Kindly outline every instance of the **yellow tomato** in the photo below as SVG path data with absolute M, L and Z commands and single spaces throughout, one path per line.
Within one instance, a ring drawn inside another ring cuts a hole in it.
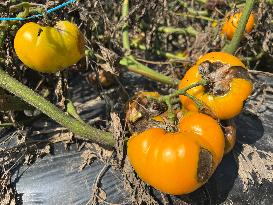
M 200 72 L 199 67 L 202 63 L 206 62 L 215 63 L 220 63 L 229 68 L 225 71 L 227 72 L 222 72 L 222 77 L 217 79 L 218 83 L 228 84 L 229 88 L 226 93 L 222 94 L 214 94 L 210 92 L 203 86 L 199 86 L 192 88 L 187 92 L 200 100 L 211 109 L 214 114 L 220 119 L 230 119 L 234 117 L 240 113 L 243 107 L 244 102 L 252 92 L 253 86 L 251 81 L 247 79 L 248 75 L 246 68 L 242 62 L 237 58 L 227 53 L 219 52 L 213 52 L 205 55 L 198 60 L 196 64 L 187 71 L 184 77 L 179 84 L 179 89 L 183 89 L 185 87 L 202 80 L 202 75 Z M 185 96 L 180 96 L 181 101 L 185 108 L 192 111 L 197 111 L 198 109 L 195 103 L 189 98 Z M 228 75 L 225 74 L 233 69 L 231 68 L 237 68 L 237 73 L 246 73 L 243 77 L 230 74 L 230 78 L 231 79 L 227 80 Z M 217 69 L 211 72 L 216 73 Z
M 40 72 L 54 73 L 70 66 L 78 62 L 84 54 L 84 40 L 83 36 L 76 25 L 67 21 L 59 21 L 55 27 L 44 27 L 32 22 L 24 24 L 17 32 L 14 41 L 14 45 L 15 51 L 20 60 L 27 66 L 31 68 Z
M 151 128 L 141 133 L 133 135 L 128 142 L 128 157 L 134 169 L 140 178 L 147 183 L 159 190 L 166 193 L 171 194 L 178 195 L 190 193 L 203 185 L 210 177 L 216 168 L 218 163 L 215 160 L 217 157 L 214 150 L 206 140 L 201 136 L 192 132 L 173 132 L 175 133 L 167 132 L 161 128 Z
M 209 116 L 202 113 L 194 112 L 188 112 L 180 119 L 179 126 L 179 131 L 192 132 L 201 136 L 200 137 L 207 141 L 208 144 L 213 148 L 215 155 L 215 162 L 217 166 L 221 161 L 224 153 L 225 144 L 225 141 L 224 134 L 220 126 L 216 120 Z
M 227 39 L 231 40 L 235 32 L 242 14 L 242 12 L 239 12 L 234 14 L 230 13 L 228 15 L 225 19 L 225 21 L 222 28 L 222 33 L 226 35 Z M 253 14 L 251 13 L 249 17 L 248 22 L 247 22 L 245 30 L 247 33 L 251 32 L 254 26 L 255 19 Z
M 187 112 L 180 120 L 177 132 L 168 132 L 164 129 L 160 128 L 150 128 L 138 134 L 134 134 L 128 141 L 128 157 L 135 171 L 142 180 L 159 190 L 166 193 L 175 195 L 180 194 L 186 194 L 195 190 L 204 184 L 210 177 L 221 161 L 224 153 L 225 143 L 224 134 L 218 122 L 208 115 L 196 112 Z

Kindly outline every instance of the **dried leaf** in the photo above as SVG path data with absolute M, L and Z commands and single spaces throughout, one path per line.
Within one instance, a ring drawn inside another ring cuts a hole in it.
M 96 153 L 90 150 L 86 150 L 81 154 L 81 158 L 83 158 L 83 162 L 81 164 L 79 168 L 80 171 L 84 169 L 86 165 L 88 165 L 92 163 L 97 156 Z

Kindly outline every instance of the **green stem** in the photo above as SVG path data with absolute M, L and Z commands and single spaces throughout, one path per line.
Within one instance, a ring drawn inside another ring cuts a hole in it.
M 24 7 L 24 8 L 23 12 L 21 12 L 16 16 L 19 18 L 24 18 L 28 16 L 29 14 L 29 7 Z
M 159 99 L 155 98 L 153 99 L 157 100 L 161 102 L 165 102 L 168 108 L 168 116 L 169 120 L 173 123 L 175 122 L 175 116 L 174 112 L 172 108 L 172 104 L 173 104 L 180 101 L 177 101 L 179 95 L 183 95 L 186 96 L 192 100 L 197 106 L 199 110 L 203 110 L 204 107 L 202 102 L 194 96 L 187 93 L 187 91 L 191 89 L 192 88 L 199 86 L 204 86 L 208 83 L 207 82 L 206 80 L 202 80 L 200 81 L 192 84 L 183 88 L 184 89 L 177 90 L 171 94 L 160 97 Z
M 159 56 L 166 57 L 164 58 L 171 59 L 180 60 L 184 60 L 187 58 L 185 57 L 178 56 L 172 53 L 167 52 L 155 49 L 152 49 L 150 50 Z M 141 50 L 146 51 L 148 50 L 146 46 L 142 44 L 134 43 L 136 44 L 131 44 L 132 47 L 137 48 Z
M 175 123 L 175 114 L 172 106 L 171 99 L 166 96 L 165 99 L 163 96 L 163 100 L 166 104 L 168 108 L 167 113 L 168 111 L 168 118 L 172 125 L 173 124 Z
M 66 112 L 76 119 L 83 123 L 85 123 L 81 118 L 78 113 L 75 107 L 74 106 L 72 101 L 71 100 L 67 100 L 66 108 Z
M 126 20 L 125 21 L 124 24 L 122 31 L 122 35 L 123 47 L 125 50 L 125 56 L 121 59 L 119 63 L 122 65 L 126 66 L 130 71 L 137 73 L 159 82 L 168 84 L 174 86 L 178 84 L 178 80 L 173 79 L 158 72 L 153 70 L 137 61 L 133 56 L 129 54 L 130 48 L 128 21 L 129 0 L 125 0 L 123 1 L 122 10 L 122 19 Z
M 198 15 L 194 14 L 180 13 L 175 13 L 175 15 L 181 16 L 185 17 L 192 18 L 200 19 L 213 22 L 215 22 L 217 21 L 213 19 L 206 16 Z
M 207 0 L 197 0 L 197 2 L 204 4 L 208 3 L 207 2 Z
M 257 56 L 249 57 L 245 57 L 245 60 L 248 61 L 256 61 L 261 59 L 265 54 L 265 53 L 266 52 L 262 51 L 261 52 L 256 55 Z
M 128 13 L 129 7 L 129 0 L 124 0 L 122 8 L 122 19 L 124 20 L 124 24 L 122 30 L 122 34 L 123 48 L 128 51 L 129 50 L 130 50 L 129 33 L 128 19 L 129 11 Z
M 14 124 L 12 123 L 2 123 L 1 125 L 0 123 L 0 128 L 2 128 L 14 126 Z
M 185 27 L 187 28 L 181 28 L 169 27 L 161 26 L 163 27 L 159 27 L 158 30 L 159 32 L 170 33 L 179 33 L 177 34 L 181 33 L 184 34 L 186 33 L 192 36 L 196 36 L 198 34 L 198 30 L 197 32 L 192 26 Z
M 239 21 L 237 28 L 233 37 L 230 43 L 225 46 L 222 50 L 224 52 L 231 53 L 229 54 L 234 54 L 239 45 L 241 39 L 245 30 L 246 25 L 250 15 L 255 2 L 255 0 L 246 0 L 246 3 L 244 8 L 242 12 L 242 15 Z
M 191 14 L 199 16 L 199 15 L 202 16 L 208 16 L 208 11 L 206 10 L 199 11 L 192 8 L 187 8 L 189 14 Z
M 153 80 L 155 80 L 159 82 L 175 86 L 176 85 L 178 84 L 178 80 L 174 79 L 171 78 L 155 71 L 144 65 L 140 63 L 131 55 L 130 55 L 122 58 L 119 63 L 122 65 L 126 66 L 128 69 L 129 70 L 133 72 L 147 77 Z
M 201 112 L 204 108 L 204 106 L 200 100 L 194 96 L 189 94 L 186 92 L 182 95 L 184 95 L 192 100 L 197 106 L 199 111 L 201 110 Z
M 189 89 L 199 86 L 204 86 L 208 83 L 207 82 L 206 80 L 202 80 L 196 83 L 190 84 L 192 85 L 187 86 L 182 89 L 177 90 L 169 95 L 168 96 L 169 98 L 173 98 L 178 96 L 181 95 L 185 95 L 185 94 Z
M 59 109 L 29 88 L 10 76 L 4 71 L 0 68 L 0 86 L 10 92 L 19 97 L 26 102 L 38 109 L 45 114 L 60 124 L 66 127 L 71 131 L 79 136 L 84 139 L 93 141 L 101 145 L 109 147 L 114 147 L 115 141 L 110 133 L 94 128 L 85 123 L 83 123 L 70 116 L 65 114 Z
M 23 2 L 16 5 L 11 6 L 9 9 L 10 12 L 15 12 L 18 10 L 24 9 L 23 10 L 23 11 L 17 14 L 16 17 L 19 18 L 25 18 L 29 15 L 31 14 L 35 14 L 40 13 L 46 9 L 40 4 L 31 3 L 25 2 Z M 0 28 L 1 32 L 5 32 L 11 25 L 12 30 L 17 30 L 17 24 L 15 24 L 19 21 L 2 21 L 0 24 Z M 0 42 L 0 44 L 4 44 L 1 42 L 6 39 L 1 39 Z

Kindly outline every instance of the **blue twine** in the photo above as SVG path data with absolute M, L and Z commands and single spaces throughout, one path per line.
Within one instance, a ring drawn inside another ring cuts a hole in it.
M 43 16 L 42 14 L 38 14 L 25 18 L 9 17 L 0 17 L 0 21 L 19 21 L 17 20 L 21 21 L 35 18 Z M 46 10 L 46 13 L 51 13 L 68 5 L 75 2 L 77 0 L 69 0 L 59 5 L 48 10 Z

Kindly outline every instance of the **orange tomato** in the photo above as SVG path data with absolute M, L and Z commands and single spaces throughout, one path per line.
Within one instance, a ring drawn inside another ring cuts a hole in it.
M 227 39 L 231 40 L 235 32 L 242 14 L 242 12 L 238 12 L 233 14 L 229 13 L 228 15 L 225 19 L 225 21 L 222 28 L 222 33 L 226 35 Z M 245 31 L 248 33 L 251 32 L 254 26 L 255 19 L 253 14 L 251 13 L 249 17 L 248 22 L 247 22 Z
M 31 68 L 40 72 L 54 73 L 70 66 L 76 63 L 83 57 L 84 53 L 84 40 L 83 36 L 76 25 L 67 21 L 59 21 L 54 28 L 52 27 L 44 27 L 32 22 L 24 24 L 17 32 L 14 41 L 14 45 L 15 51 L 20 60 L 27 66 Z
M 215 155 L 215 163 L 218 165 L 221 161 L 223 156 L 225 145 L 225 140 L 223 132 L 220 126 L 216 120 L 209 116 L 201 113 L 195 112 L 188 112 L 180 119 L 179 126 L 179 130 L 182 131 L 188 132 L 192 132 L 199 135 L 204 139 L 206 140 L 209 145 L 213 148 Z
M 212 71 L 209 70 L 209 75 L 216 72 L 219 74 L 218 70 L 224 68 L 220 76 L 214 75 L 218 78 L 213 80 L 215 82 L 209 82 L 209 86 L 213 89 L 218 86 L 225 88 L 225 92 L 219 94 L 208 91 L 206 87 L 202 86 L 198 86 L 188 90 L 188 93 L 196 97 L 211 109 L 214 114 L 220 119 L 229 119 L 234 117 L 239 114 L 243 107 L 243 103 L 251 93 L 253 88 L 251 81 L 245 78 L 248 78 L 248 74 L 243 63 L 236 57 L 226 53 L 220 52 L 213 52 L 205 55 L 198 60 L 196 64 L 187 71 L 184 77 L 179 84 L 179 90 L 194 83 L 201 81 L 204 76 L 200 72 L 200 68 L 204 63 L 208 62 L 210 63 L 209 67 L 211 66 L 216 70 Z M 187 110 L 197 111 L 198 109 L 196 105 L 192 100 L 185 96 L 180 96 L 180 100 Z M 219 66 L 219 62 L 222 68 L 214 68 Z M 236 67 L 236 70 L 232 69 Z M 231 72 L 231 74 L 227 73 Z
M 202 186 L 210 177 L 222 159 L 224 148 L 224 138 L 221 129 L 216 121 L 208 116 L 198 113 L 191 113 L 183 117 L 179 125 L 180 131 L 176 132 L 167 132 L 161 128 L 151 128 L 139 134 L 135 134 L 129 139 L 128 144 L 127 153 L 132 166 L 140 178 L 147 183 L 159 190 L 166 193 L 175 195 L 186 194 L 195 190 Z
M 244 64 L 242 63 L 240 59 L 228 53 L 222 52 L 211 52 L 202 56 L 197 60 L 196 65 L 200 65 L 202 63 L 206 61 L 210 61 L 211 63 L 220 62 L 224 64 L 229 64 L 231 66 L 237 66 L 241 67 L 246 68 Z

